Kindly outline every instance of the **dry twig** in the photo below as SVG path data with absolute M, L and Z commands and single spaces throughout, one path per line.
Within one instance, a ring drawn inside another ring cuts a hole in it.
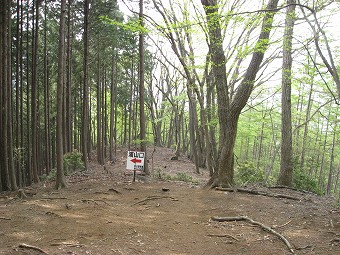
M 23 248 L 35 250 L 40 252 L 44 254 L 49 254 L 40 248 L 35 246 L 34 246 L 22 243 L 23 244 L 21 244 L 17 247 L 22 248 Z
M 276 231 L 269 227 L 259 222 L 255 221 L 248 217 L 244 216 L 241 216 L 237 217 L 212 217 L 211 220 L 220 222 L 231 221 L 246 221 L 254 225 L 260 226 L 263 229 L 277 236 L 285 243 L 289 250 L 292 254 L 296 254 L 295 253 L 292 246 L 286 238 L 282 235 Z
M 11 218 L 4 217 L 0 217 L 0 220 L 11 220 Z
M 278 228 L 281 228 L 291 223 L 292 221 L 293 220 L 289 220 L 289 221 L 279 226 L 275 226 L 276 230 Z

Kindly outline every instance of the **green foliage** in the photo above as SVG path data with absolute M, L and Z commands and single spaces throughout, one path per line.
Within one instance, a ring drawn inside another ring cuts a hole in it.
M 310 191 L 320 195 L 322 195 L 322 191 L 318 188 L 318 184 L 316 179 L 314 179 L 305 172 L 300 170 L 301 169 L 296 169 L 293 174 L 293 183 L 294 187 L 300 189 Z
M 259 169 L 257 169 L 255 165 L 251 162 L 245 161 L 239 164 L 236 170 L 236 182 L 242 185 L 245 185 L 249 183 L 260 183 L 264 181 L 264 174 L 263 170 Z
M 175 180 L 186 182 L 193 182 L 193 180 L 192 176 L 188 175 L 189 174 L 182 172 L 176 173 L 176 176 L 173 177 L 174 181 Z
M 115 20 L 110 18 L 107 16 L 101 16 L 100 19 L 102 22 L 119 27 L 124 30 L 134 33 L 145 33 L 145 34 L 149 32 L 144 26 L 142 26 L 139 19 L 131 19 L 124 23 L 125 22 Z
M 300 161 L 298 156 L 294 156 L 293 161 L 293 166 L 294 170 L 293 173 L 293 186 L 298 189 L 310 191 L 320 195 L 322 194 L 322 192 L 319 188 L 317 179 L 313 178 L 308 172 L 300 167 Z M 313 160 L 307 160 L 307 164 L 308 164 Z M 316 167 L 318 166 L 313 166 Z
M 154 172 L 153 177 L 160 180 L 178 181 L 181 181 L 189 183 L 198 184 L 198 180 L 194 180 L 193 177 L 188 174 L 184 172 L 179 172 L 174 176 L 168 175 L 170 174 L 166 174 L 159 168 Z
M 84 162 L 82 160 L 82 153 L 79 152 L 75 150 L 75 151 L 68 153 L 64 155 L 64 171 L 65 175 L 67 175 L 73 172 L 77 171 L 81 171 L 85 170 Z
M 49 173 L 48 175 L 46 174 L 41 175 L 40 178 L 41 181 L 52 181 L 56 180 L 57 173 L 56 168 L 53 168 Z
M 73 151 L 64 155 L 63 162 L 64 160 L 64 172 L 65 176 L 69 175 L 74 172 L 78 171 L 82 171 L 85 170 L 84 162 L 82 160 L 82 155 L 81 153 L 77 151 Z M 48 175 L 44 174 L 39 178 L 43 181 L 54 181 L 56 178 L 57 172 L 56 168 L 53 168 Z
M 155 170 L 153 174 L 153 178 L 160 180 L 162 180 L 166 179 L 166 176 L 163 171 L 159 168 L 155 169 Z
M 266 50 L 268 46 L 269 40 L 270 39 L 263 39 L 258 42 L 257 43 L 254 50 L 255 52 L 264 53 Z

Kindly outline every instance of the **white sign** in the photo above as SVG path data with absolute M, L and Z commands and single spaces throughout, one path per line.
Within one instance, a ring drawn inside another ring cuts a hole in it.
M 128 151 L 127 158 L 127 165 L 126 169 L 131 170 L 143 171 L 144 169 L 144 164 L 145 152 L 135 151 Z

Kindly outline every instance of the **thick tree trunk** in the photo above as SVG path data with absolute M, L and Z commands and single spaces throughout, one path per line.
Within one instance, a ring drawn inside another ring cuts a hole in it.
M 227 83 L 226 70 L 226 62 L 223 47 L 223 40 L 219 14 L 217 0 L 201 0 L 206 13 L 208 24 L 208 31 L 210 42 L 210 46 L 211 59 L 213 63 L 213 69 L 214 81 L 216 85 L 217 93 L 218 112 L 220 124 L 220 148 L 217 166 L 217 170 L 207 184 L 213 186 L 232 186 L 234 182 L 234 157 L 233 153 L 234 149 L 237 131 L 237 123 L 240 114 L 247 102 L 253 89 L 254 83 L 268 45 L 269 34 L 272 27 L 274 12 L 270 11 L 265 13 L 261 30 L 257 43 L 258 47 L 256 46 L 249 65 L 232 101 L 230 101 Z M 269 0 L 267 10 L 271 10 L 276 9 L 279 0 Z
M 280 172 L 278 180 L 279 185 L 291 186 L 293 177 L 293 159 L 292 136 L 292 130 L 291 107 L 291 87 L 292 51 L 292 47 L 293 31 L 295 19 L 295 0 L 289 0 L 288 3 L 293 5 L 288 6 L 287 9 L 284 37 L 283 44 L 283 54 L 282 77 L 282 102 L 281 145 L 281 157 Z
M 20 95 L 20 89 L 22 86 L 20 73 L 21 45 L 21 30 L 20 30 L 22 22 L 21 21 L 22 18 L 21 13 L 21 9 L 20 0 L 16 0 L 16 16 L 17 14 L 16 23 L 16 43 L 15 41 L 16 52 L 15 61 L 16 59 L 15 68 L 15 94 L 16 92 L 15 101 L 15 107 L 16 111 L 15 118 L 15 146 L 17 149 L 17 155 L 15 163 L 16 173 L 16 179 L 17 177 L 19 187 L 22 186 L 22 176 L 21 161 L 22 157 L 21 153 L 20 128 L 20 106 L 22 102 Z
M 56 189 L 62 188 L 66 186 L 66 182 L 64 174 L 63 155 L 63 119 L 64 121 L 63 114 L 63 101 L 64 92 L 63 94 L 64 88 L 64 65 L 65 67 L 64 58 L 64 54 L 65 44 L 64 40 L 65 16 L 66 8 L 65 10 L 66 4 L 66 0 L 62 0 L 61 5 L 60 24 L 59 31 L 58 66 L 57 89 L 57 130 L 56 137 L 57 147 L 56 145 L 57 153 L 57 170 L 56 185 Z
M 7 99 L 6 97 L 7 105 L 7 111 L 8 111 L 7 115 L 8 121 L 7 120 L 8 150 L 8 168 L 11 186 L 12 191 L 18 189 L 17 185 L 16 176 L 14 165 L 13 150 L 14 150 L 13 145 L 13 124 L 12 111 L 13 107 L 12 100 L 12 88 L 11 84 L 12 82 L 11 55 L 11 30 L 12 25 L 11 14 L 11 9 L 10 7 L 11 1 L 8 1 L 8 8 L 6 18 L 8 23 L 7 44 L 6 52 L 7 56 L 7 64 L 6 62 L 7 70 L 7 84 L 4 86 L 8 86 Z
M 50 104 L 49 95 L 50 91 L 49 76 L 48 60 L 47 39 L 47 5 L 46 0 L 45 0 L 44 13 L 45 13 L 44 24 L 44 122 L 45 150 L 45 154 L 46 172 L 47 176 L 50 173 L 51 169 L 51 139 L 50 118 Z
M 32 129 L 32 167 L 33 179 L 34 183 L 39 182 L 39 167 L 38 160 L 39 156 L 38 143 L 38 124 L 37 126 L 38 120 L 38 82 L 37 75 L 38 62 L 37 64 L 38 58 L 38 47 L 39 43 L 38 39 L 39 21 L 40 0 L 35 2 L 35 21 L 33 31 L 33 36 L 32 69 L 32 121 L 31 125 Z
M 67 21 L 67 41 L 66 70 L 66 75 L 65 98 L 65 145 L 64 143 L 65 152 L 71 152 L 73 144 L 73 134 L 72 119 L 73 121 L 72 114 L 73 114 L 72 109 L 72 82 L 73 84 L 72 77 L 72 51 L 73 33 L 72 31 L 73 27 L 72 4 L 73 0 L 68 0 Z
M 30 74 L 30 70 L 29 68 L 31 65 L 28 50 L 29 52 L 29 41 L 30 43 L 29 33 L 26 33 L 26 56 L 25 54 L 26 62 L 25 60 L 26 67 L 26 71 L 25 69 L 26 75 L 26 117 L 27 115 L 26 122 L 26 126 L 28 130 L 31 126 L 31 101 L 30 92 L 29 94 L 31 82 L 29 72 Z M 29 187 L 32 183 L 32 161 L 31 156 L 32 158 L 31 147 L 31 142 L 32 138 L 30 129 L 27 132 L 26 148 L 25 146 L 27 160 L 26 165 L 26 175 L 23 176 L 27 177 L 26 179 L 26 183 Z M 27 32 L 30 29 L 29 24 L 31 24 L 29 12 L 30 11 L 27 11 L 26 26 L 25 28 Z M 26 4 L 26 6 L 27 10 L 29 10 L 30 6 L 30 1 L 28 0 Z
M 144 48 L 144 31 L 140 31 L 139 34 L 139 92 L 140 114 L 140 143 L 141 151 L 145 152 L 144 169 L 145 174 L 148 175 L 150 174 L 148 167 L 147 155 L 146 150 L 146 123 L 144 105 L 144 89 L 145 91 L 144 84 L 144 63 L 145 59 Z M 144 25 L 144 19 L 143 15 L 144 8 L 143 4 L 144 0 L 140 0 L 139 3 L 139 23 L 142 28 Z
M 0 93 L 1 91 L 0 100 L 0 108 L 1 106 L 0 119 L 1 128 L 0 133 L 0 144 L 1 142 L 0 151 L 0 171 L 2 183 L 2 190 L 9 190 L 11 187 L 9 176 L 8 161 L 8 103 L 8 91 L 9 83 L 7 73 L 7 69 L 9 68 L 7 59 L 8 57 L 8 46 L 9 48 L 7 37 L 8 39 L 8 18 L 10 7 L 10 1 L 5 0 L 1 9 L 0 14 L 0 78 Z
M 89 38 L 88 33 L 89 27 L 88 29 L 89 4 L 89 0 L 85 0 L 84 5 L 84 42 L 84 59 L 83 70 L 84 74 L 83 79 L 83 93 L 82 116 L 82 125 L 81 136 L 82 154 L 84 165 L 86 170 L 88 170 L 88 156 L 89 122 L 89 107 L 88 102 L 89 98 L 88 77 L 88 56 Z

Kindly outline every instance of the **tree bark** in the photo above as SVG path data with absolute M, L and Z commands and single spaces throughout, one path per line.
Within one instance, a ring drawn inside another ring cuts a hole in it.
M 38 82 L 37 75 L 38 69 L 37 71 L 38 65 L 38 48 L 39 44 L 38 37 L 39 26 L 40 6 L 41 0 L 35 1 L 35 19 L 33 31 L 32 67 L 32 110 L 31 108 L 32 114 L 32 121 L 31 125 L 32 129 L 32 164 L 33 182 L 35 183 L 39 182 L 39 167 L 38 160 L 39 156 L 38 145 L 38 124 L 37 126 L 38 120 Z
M 145 59 L 144 48 L 144 31 L 139 31 L 139 101 L 140 107 L 139 105 L 140 115 L 140 143 L 141 151 L 145 152 L 144 169 L 145 174 L 148 175 L 150 174 L 148 167 L 146 148 L 146 125 L 144 105 L 144 89 L 145 91 L 144 84 L 144 63 Z M 143 0 L 139 0 L 139 20 L 141 28 L 144 28 L 144 24 L 143 9 L 144 9 Z
M 291 103 L 291 95 L 292 71 L 292 49 L 293 31 L 295 19 L 295 6 L 296 0 L 288 0 L 288 4 L 292 4 L 287 7 L 285 26 L 284 36 L 283 41 L 283 53 L 282 76 L 282 103 L 281 126 L 281 157 L 280 172 L 279 177 L 277 181 L 279 185 L 290 186 L 292 185 L 293 175 L 293 158 L 292 135 Z
M 0 100 L 0 105 L 1 109 L 0 116 L 0 122 L 1 126 L 0 135 L 0 140 L 1 144 L 0 149 L 0 166 L 1 182 L 2 190 L 10 190 L 10 185 L 8 162 L 8 98 L 8 91 L 9 83 L 8 79 L 7 70 L 9 67 L 7 58 L 9 57 L 7 53 L 8 53 L 8 17 L 10 9 L 10 1 L 5 0 L 2 7 L 0 11 L 0 64 L 0 93 L 1 91 Z
M 64 69 L 65 63 L 64 59 L 65 43 L 65 31 L 64 33 L 65 23 L 66 0 L 62 0 L 61 2 L 60 25 L 59 29 L 58 60 L 58 66 L 57 89 L 57 126 L 56 139 L 57 147 L 56 145 L 57 155 L 57 170 L 56 185 L 56 189 L 64 188 L 66 186 L 66 182 L 64 174 L 63 155 L 63 120 L 64 122 L 63 114 L 64 78 Z
M 89 98 L 88 77 L 88 56 L 89 38 L 88 34 L 89 26 L 88 28 L 89 4 L 89 0 L 85 0 L 84 3 L 84 39 L 84 45 L 83 74 L 83 93 L 82 116 L 82 125 L 81 136 L 82 154 L 84 165 L 86 170 L 88 170 L 88 156 L 87 158 L 88 150 L 89 128 L 89 107 L 88 102 Z
M 47 25 L 47 1 L 45 0 L 44 12 L 45 16 L 44 27 L 44 122 L 45 128 L 44 126 L 45 144 L 45 156 L 46 172 L 47 176 L 50 173 L 51 169 L 51 139 L 50 118 L 50 104 L 49 95 L 50 91 L 49 76 L 48 59 L 47 30 L 48 30 Z
M 335 159 L 334 151 L 336 144 L 336 131 L 337 127 L 336 124 L 333 130 L 333 135 L 331 147 L 330 163 L 329 170 L 328 179 L 326 189 L 326 195 L 330 195 L 330 194 L 332 190 L 333 175 L 334 169 L 334 157 Z
M 4 85 L 9 87 L 8 88 L 6 101 L 7 103 L 7 130 L 8 142 L 7 140 L 8 148 L 8 168 L 11 186 L 11 190 L 16 190 L 18 189 L 17 185 L 16 176 L 14 165 L 13 150 L 14 150 L 13 145 L 13 121 L 12 114 L 13 116 L 12 108 L 13 110 L 12 97 L 12 70 L 11 65 L 12 67 L 11 60 L 11 46 L 12 42 L 11 37 L 12 30 L 11 5 L 11 1 L 8 1 L 8 8 L 6 17 L 8 26 L 7 39 L 7 49 L 6 47 L 7 61 L 6 65 L 7 67 L 7 73 L 4 75 L 7 75 L 7 84 Z
M 111 162 L 114 162 L 115 160 L 114 146 L 116 142 L 115 131 L 115 121 L 116 115 L 115 111 L 116 103 L 116 74 L 117 76 L 116 67 L 116 56 L 115 49 L 113 49 L 112 67 L 111 76 L 110 97 L 110 128 L 109 126 L 110 132 L 109 140 L 110 146 L 109 157 Z
M 250 63 L 238 88 L 234 96 L 232 101 L 230 101 L 226 74 L 226 62 L 223 47 L 223 38 L 221 32 L 220 18 L 218 12 L 217 0 L 201 0 L 204 7 L 208 23 L 208 33 L 210 41 L 210 49 L 214 80 L 218 94 L 217 92 L 218 113 L 220 125 L 220 145 L 217 170 L 211 178 L 208 183 L 211 187 L 220 186 L 232 186 L 234 183 L 234 149 L 237 131 L 237 126 L 240 113 L 246 104 L 254 87 L 255 79 L 261 64 L 266 50 L 268 46 L 269 34 L 272 28 L 274 12 L 269 10 L 265 13 L 260 34 Z M 266 9 L 271 10 L 276 9 L 279 0 L 270 0 Z

